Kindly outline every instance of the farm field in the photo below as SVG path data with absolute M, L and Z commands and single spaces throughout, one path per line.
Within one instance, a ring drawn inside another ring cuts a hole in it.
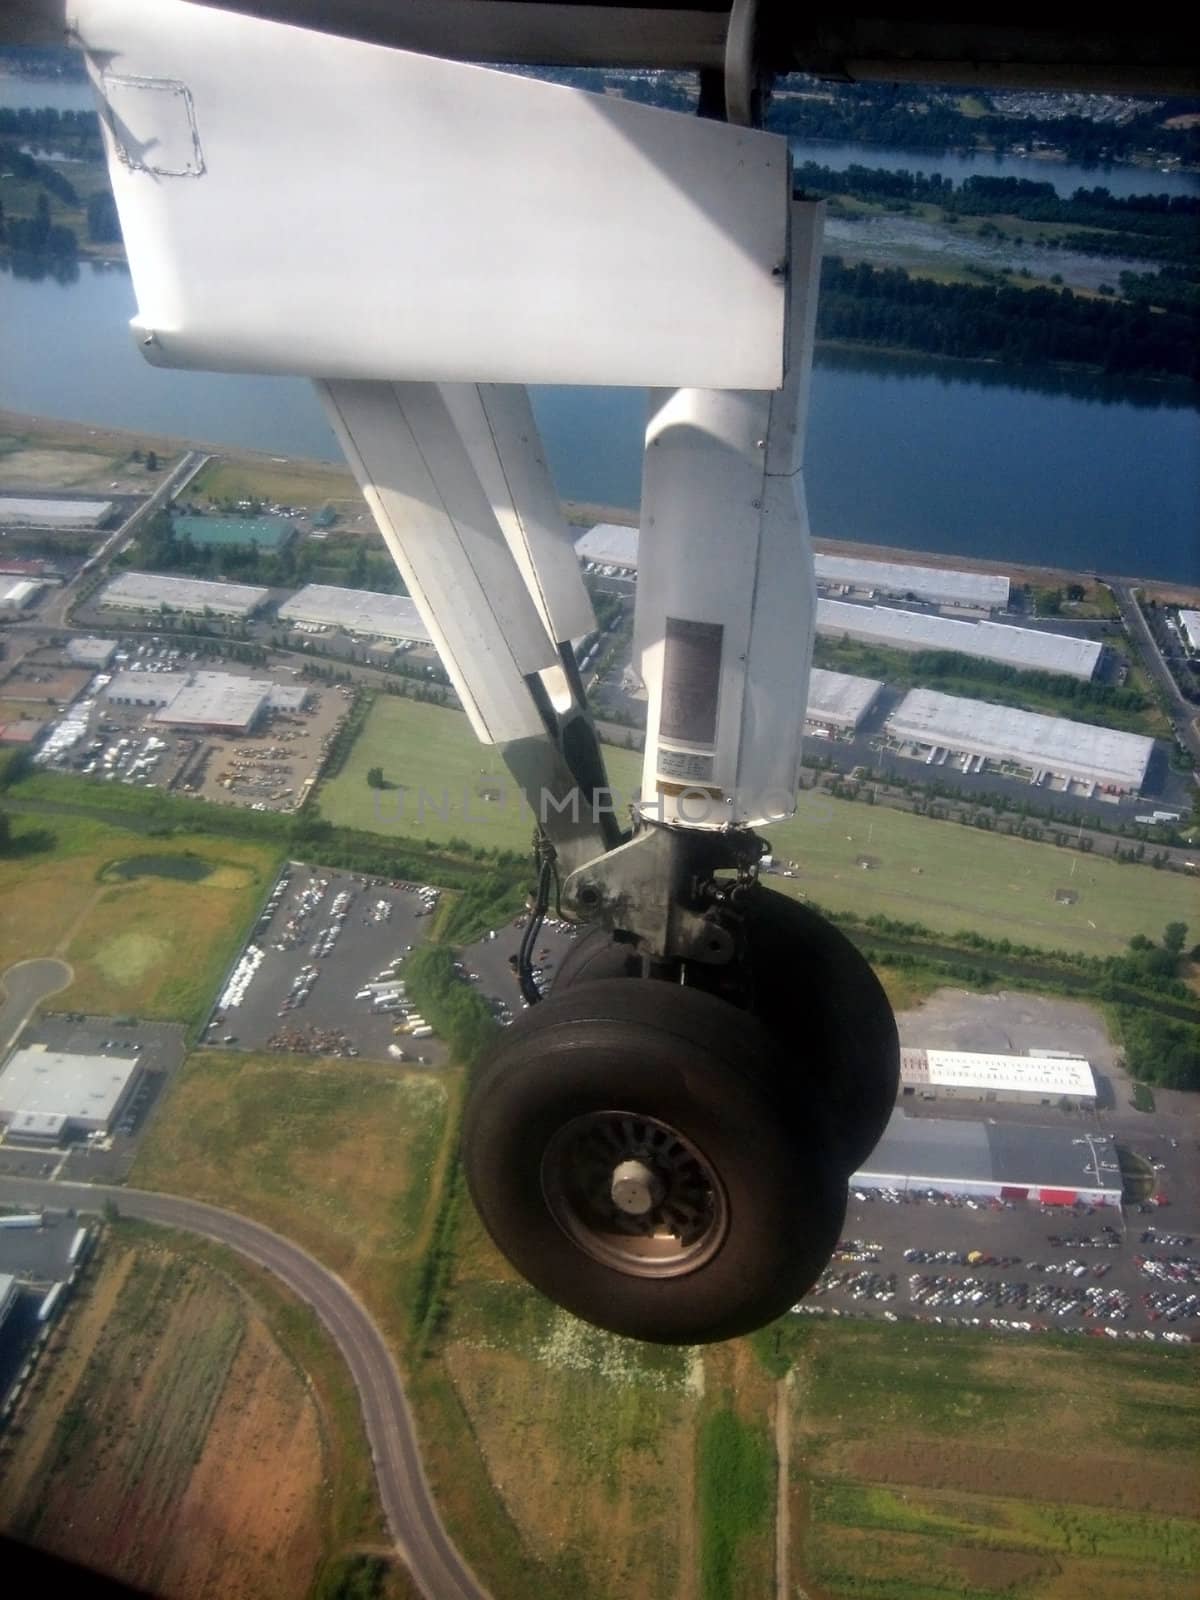
M 1100 955 L 1119 953 L 1136 933 L 1157 938 L 1169 920 L 1195 921 L 1196 889 L 1193 879 L 1141 865 L 1122 864 L 1032 841 L 1005 837 L 961 825 L 805 791 L 794 818 L 769 825 L 764 831 L 778 855 L 797 862 L 795 879 L 771 878 L 771 886 L 810 900 L 833 913 L 877 914 L 921 924 L 939 932 L 971 930 L 993 939 Z
M 42 1386 L 0 1469 L 6 1531 L 177 1600 L 217 1593 L 235 1600 L 288 1600 L 307 1591 L 330 1538 L 328 1456 L 318 1404 L 302 1373 L 277 1343 L 259 1307 L 225 1276 L 157 1242 L 122 1240 L 119 1231 L 104 1254 L 91 1294 L 69 1314 L 43 1367 Z
M 318 796 L 321 814 L 336 825 L 443 842 L 456 837 L 487 848 L 529 850 L 534 817 L 495 749 L 478 743 L 463 712 L 398 697 L 380 697 L 374 704 L 340 774 L 321 785 Z M 619 796 L 630 797 L 640 783 L 640 755 L 605 746 L 610 779 Z M 390 787 L 381 791 L 367 786 L 367 772 L 378 765 Z
M 206 1051 L 192 1055 L 182 1069 L 139 1154 L 130 1181 L 135 1185 L 211 1201 L 256 1219 L 301 1244 L 350 1283 L 400 1345 L 405 1337 L 412 1276 L 424 1246 L 444 1160 L 450 1115 L 458 1090 L 458 1074 L 438 1077 L 355 1061 Z
M 960 1330 L 809 1321 L 785 1330 L 791 1353 L 791 1581 L 833 1600 L 872 1595 L 894 1600 L 993 1600 L 1063 1600 L 1083 1593 L 1104 1600 L 1182 1600 L 1191 1595 L 1200 1548 L 1194 1439 L 1199 1416 L 1193 1351 L 1147 1350 L 1085 1339 L 1020 1340 Z
M 89 819 L 57 814 L 40 819 L 23 812 L 12 818 L 15 849 L 0 861 L 0 969 L 27 957 L 57 955 L 71 964 L 75 980 L 57 999 L 56 1006 L 102 1014 L 129 1013 L 150 1019 L 194 1020 L 206 1007 L 281 859 L 281 847 L 255 842 L 184 835 L 161 839 Z

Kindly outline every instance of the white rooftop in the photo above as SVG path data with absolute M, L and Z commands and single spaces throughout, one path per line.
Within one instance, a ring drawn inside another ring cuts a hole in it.
M 856 727 L 870 709 L 883 686 L 881 681 L 836 672 L 814 667 L 810 674 L 807 709 L 808 720 L 826 721 L 849 727 Z
M 887 721 L 893 738 L 977 754 L 999 761 L 1010 760 L 1027 768 L 1135 790 L 1141 788 L 1153 749 L 1152 738 L 923 689 L 910 690 Z
M 1184 630 L 1191 647 L 1196 650 L 1200 650 L 1200 610 L 1188 609 L 1180 609 L 1178 614 L 1180 623 Z
M 176 673 L 161 673 L 135 669 L 116 673 L 104 691 L 107 698 L 117 703 L 126 700 L 147 704 L 164 705 L 170 702 L 183 682 L 185 675 Z
M 176 691 L 156 714 L 155 721 L 171 724 L 228 725 L 249 723 L 260 711 L 272 688 L 270 681 L 253 679 L 215 671 L 198 671 L 184 675 L 166 675 L 176 681 Z
M 817 632 L 838 636 L 844 635 L 901 649 L 953 651 L 1019 668 L 1057 672 L 1090 681 L 1101 657 L 1102 645 L 1094 640 L 984 620 L 973 622 L 888 606 L 860 605 L 845 601 L 820 598 L 817 604 Z
M 941 1050 L 904 1050 L 901 1054 L 901 1083 L 1003 1091 L 1017 1091 L 1054 1096 L 1095 1097 L 1095 1081 L 1090 1064 L 1082 1058 L 1052 1058 Z
M 101 593 L 102 605 L 118 607 L 126 605 L 135 609 L 156 609 L 163 605 L 182 611 L 201 612 L 205 609 L 236 615 L 249 613 L 268 600 L 269 590 L 261 587 L 142 572 L 126 572 L 109 582 Z
M 106 666 L 117 650 L 117 641 L 101 637 L 84 636 L 69 639 L 67 643 L 67 653 L 70 660 L 88 665 Z
M 309 584 L 278 608 L 280 619 L 313 623 L 383 638 L 410 639 L 417 642 L 428 642 L 430 637 L 411 597 L 350 589 L 332 585 Z
M 44 586 L 37 580 L 0 578 L 0 604 L 13 607 L 21 607 L 28 603 L 39 591 Z
M 47 1114 L 99 1124 L 109 1121 L 139 1063 L 136 1057 L 70 1054 L 35 1046 L 17 1050 L 0 1073 L 0 1116 L 8 1120 L 19 1113 Z
M 820 583 L 838 583 L 898 595 L 910 594 L 927 601 L 988 608 L 1004 608 L 1009 602 L 1010 581 L 1006 576 L 858 558 L 817 552 L 814 558 L 817 578 Z
M 102 520 L 112 509 L 112 501 L 33 498 L 0 496 L 0 523 L 23 525 L 90 526 Z
M 603 522 L 585 531 L 575 542 L 575 551 L 580 560 L 636 570 L 638 565 L 639 528 Z

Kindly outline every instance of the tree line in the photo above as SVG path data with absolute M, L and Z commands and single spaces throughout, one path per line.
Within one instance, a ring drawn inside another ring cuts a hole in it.
M 956 358 L 975 358 L 1022 365 L 1073 363 L 1097 368 L 1107 374 L 1179 378 L 1200 382 L 1200 331 L 1195 318 L 1174 312 L 1155 313 L 1142 306 L 1082 297 L 1069 290 L 942 284 L 910 276 L 902 269 L 849 264 L 834 255 L 824 261 L 816 336 Z

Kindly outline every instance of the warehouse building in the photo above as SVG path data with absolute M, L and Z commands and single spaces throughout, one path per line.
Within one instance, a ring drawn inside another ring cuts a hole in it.
M 806 731 L 824 735 L 856 731 L 877 701 L 884 684 L 879 681 L 813 667 L 810 674 L 806 720 Z
M 832 636 L 844 637 L 908 651 L 929 650 L 951 651 L 1017 668 L 1059 673 L 1090 682 L 1102 659 L 1103 647 L 1099 641 L 989 621 L 969 622 L 932 613 L 908 611 L 889 606 L 870 606 L 823 598 L 817 603 L 817 632 Z
M 1005 1123 L 910 1117 L 898 1108 L 865 1167 L 851 1177 L 850 1189 L 892 1189 L 902 1194 L 926 1191 L 985 1199 L 1032 1200 L 1055 1205 L 1121 1205 L 1122 1183 L 1116 1148 L 1110 1136 L 1092 1133 L 1081 1137 L 1073 1128 L 1055 1129 Z
M 911 598 L 934 604 L 986 610 L 1005 609 L 1009 604 L 1010 582 L 1006 576 L 875 560 L 867 560 L 838 555 L 817 553 L 814 558 L 818 584 L 824 587 L 838 586 L 851 591 Z
M 430 643 L 430 636 L 411 598 L 311 583 L 299 591 L 288 601 L 279 607 L 279 619 L 286 622 L 336 630 L 395 642 Z
M 1178 613 L 1179 622 L 1185 636 L 1188 645 L 1192 651 L 1200 653 L 1200 611 L 1192 609 L 1180 609 Z
M 130 1098 L 141 1075 L 137 1057 L 69 1054 L 35 1046 L 16 1051 L 0 1073 L 0 1120 L 7 1125 L 9 1139 L 46 1144 L 58 1143 L 64 1136 L 95 1132 L 110 1132 Z
M 272 516 L 236 518 L 180 514 L 172 517 L 172 532 L 175 540 L 188 542 L 197 547 L 250 548 L 271 552 L 283 549 L 292 537 L 294 529 L 285 518 Z
M 101 592 L 98 602 L 103 608 L 143 612 L 160 612 L 166 610 L 195 614 L 210 612 L 217 615 L 241 618 L 249 617 L 267 601 L 270 591 L 260 587 L 139 572 L 126 572 L 109 582 Z
M 98 529 L 112 513 L 114 504 L 110 501 L 30 498 L 0 496 L 0 526 L 76 529 Z
M 990 765 L 1026 776 L 1036 785 L 1051 781 L 1079 784 L 1087 793 L 1136 794 L 1143 786 L 1154 743 L 1147 737 L 922 689 L 910 690 L 885 724 L 891 740 L 934 765 L 954 757 L 969 772 Z
M 1084 1059 L 1065 1056 L 1029 1056 L 910 1048 L 901 1049 L 900 1097 L 1041 1105 L 1091 1110 L 1096 1104 L 1096 1085 L 1090 1064 Z
M 67 641 L 66 652 L 69 661 L 98 671 L 108 667 L 117 650 L 116 641 L 98 637 L 75 637 Z
M 268 710 L 302 711 L 310 695 L 304 686 L 279 685 L 272 682 L 218 671 L 199 670 L 185 673 L 123 672 L 116 675 L 104 693 L 112 704 L 153 708 L 155 723 L 187 730 L 239 735 L 251 732 Z
M 23 578 L 0 578 L 0 612 L 12 614 L 24 610 L 34 602 L 44 585 L 36 580 Z
M 636 573 L 638 566 L 639 528 L 602 522 L 585 531 L 575 542 L 575 552 L 580 561 L 598 566 L 610 566 L 626 573 Z

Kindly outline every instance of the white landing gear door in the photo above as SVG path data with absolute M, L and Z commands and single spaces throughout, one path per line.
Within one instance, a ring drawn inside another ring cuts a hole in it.
M 435 384 L 329 380 L 315 386 L 381 532 L 481 741 L 496 744 L 545 735 L 545 727 L 525 680 L 530 675 L 558 665 L 558 653 L 525 584 L 442 390 Z
M 634 653 L 650 698 L 641 808 L 648 817 L 694 827 L 755 826 L 794 812 L 815 615 L 815 583 L 801 471 L 819 272 L 823 206 L 797 201 L 792 208 L 786 381 L 781 391 L 680 389 L 652 394 L 644 466 Z

